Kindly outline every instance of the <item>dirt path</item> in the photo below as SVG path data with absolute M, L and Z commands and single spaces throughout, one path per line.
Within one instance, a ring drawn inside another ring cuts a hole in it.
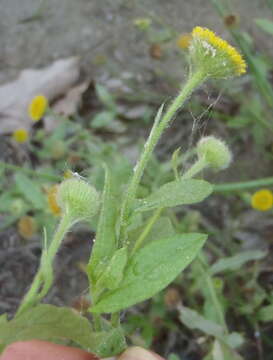
M 197 24 L 210 27 L 226 37 L 228 36 L 219 18 L 208 0 L 76 0 L 0 0 L 0 83 L 7 81 L 17 75 L 18 71 L 27 67 L 38 67 L 49 63 L 55 59 L 75 55 L 79 55 L 85 68 L 92 76 L 107 71 L 118 73 L 125 70 L 134 74 L 138 73 L 145 74 L 156 67 L 165 71 L 179 71 L 179 64 L 174 67 L 174 61 L 168 52 L 161 62 L 149 57 L 149 45 L 145 36 L 133 24 L 135 18 L 153 16 L 160 32 L 160 21 L 180 32 L 188 32 Z M 240 15 L 244 29 L 252 33 L 255 28 L 252 18 L 269 16 L 265 0 L 233 0 L 232 8 L 237 10 Z M 255 31 L 255 37 L 266 46 L 265 36 L 259 31 Z M 268 49 L 273 53 L 273 49 L 268 42 Z

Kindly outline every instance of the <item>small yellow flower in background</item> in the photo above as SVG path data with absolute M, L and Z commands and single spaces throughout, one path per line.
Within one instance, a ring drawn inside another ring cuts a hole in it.
M 30 117 L 33 121 L 37 121 L 41 119 L 44 115 L 48 106 L 48 102 L 45 96 L 41 95 L 38 95 L 34 97 L 28 107 L 28 113 Z
M 192 39 L 192 35 L 189 33 L 185 33 L 187 34 L 183 34 L 179 36 L 176 42 L 177 46 L 181 49 L 187 49 L 189 46 Z
M 33 217 L 26 215 L 21 217 L 17 225 L 17 228 L 19 233 L 23 238 L 28 239 L 32 238 L 32 237 L 35 233 L 37 230 L 37 225 L 35 220 Z
M 16 142 L 20 143 L 24 143 L 28 140 L 29 136 L 28 131 L 26 129 L 20 128 L 22 129 L 18 129 L 13 132 L 12 137 Z
M 53 185 L 52 188 L 51 186 L 47 192 L 47 198 L 49 207 L 51 211 L 54 215 L 59 216 L 61 213 L 61 208 L 58 206 L 56 198 L 57 193 L 59 185 Z
M 217 78 L 224 78 L 232 76 L 240 76 L 246 72 L 246 64 L 239 52 L 226 41 L 215 35 L 215 33 L 209 29 L 197 26 L 192 30 L 192 40 L 189 47 L 192 64 L 194 66 L 198 69 L 203 71 L 207 76 Z
M 262 211 L 266 211 L 272 208 L 273 206 L 273 192 L 267 189 L 261 189 L 253 194 L 251 198 L 251 204 L 254 209 Z

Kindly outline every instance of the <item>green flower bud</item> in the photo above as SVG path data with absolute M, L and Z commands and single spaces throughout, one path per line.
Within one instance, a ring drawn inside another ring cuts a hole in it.
M 213 136 L 210 136 L 201 138 L 197 145 L 197 153 L 199 158 L 204 158 L 208 165 L 216 170 L 219 170 L 227 168 L 229 166 L 232 159 L 232 154 L 228 147 L 222 140 L 218 139 Z
M 67 214 L 72 217 L 73 220 L 81 220 L 88 219 L 95 215 L 98 211 L 99 205 L 99 196 L 95 188 L 90 185 L 81 179 L 75 178 L 71 178 L 62 182 L 59 186 L 57 193 L 57 202 L 62 210 L 62 212 Z

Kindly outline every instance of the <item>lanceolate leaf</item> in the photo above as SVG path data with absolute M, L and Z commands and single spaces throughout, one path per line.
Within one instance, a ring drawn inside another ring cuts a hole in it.
M 200 202 L 210 195 L 213 190 L 213 186 L 209 183 L 203 180 L 199 180 L 193 179 L 184 180 L 180 179 L 180 180 L 170 182 L 164 185 L 154 192 L 148 197 L 144 199 L 139 202 L 139 207 L 135 210 L 140 211 L 147 211 L 155 209 L 161 207 L 173 207 L 179 205 L 183 205 L 196 203 Z
M 172 237 L 156 241 L 148 244 L 136 252 L 129 261 L 125 271 L 125 275 L 118 289 L 106 293 L 98 303 L 90 309 L 94 313 L 108 313 L 115 312 L 133 305 L 149 298 L 169 284 L 195 257 L 204 243 L 207 236 L 203 234 L 192 233 L 190 234 L 176 235 Z
M 112 187 L 112 182 L 110 173 L 106 167 L 105 172 L 105 182 L 102 203 L 102 207 L 100 215 L 96 237 L 92 250 L 90 261 L 88 265 L 88 274 L 91 279 L 97 279 L 100 273 L 104 270 L 107 263 L 110 259 L 114 252 L 116 247 L 115 228 L 115 224 L 117 212 L 117 204 L 113 194 Z
M 91 337 L 92 329 L 91 325 L 87 319 L 75 313 L 72 309 L 66 308 L 60 308 L 50 305 L 39 305 L 8 322 L 0 327 L 0 343 L 7 345 L 13 342 L 31 339 L 33 338 L 42 340 L 55 339 L 70 339 L 85 348 L 91 347 L 92 343 Z
M 45 206 L 45 197 L 37 184 L 22 173 L 16 173 L 14 177 L 16 185 L 25 198 L 33 205 L 35 209 L 43 209 Z
M 65 307 L 61 308 L 50 305 L 42 304 L 28 311 L 8 322 L 1 323 L 0 332 L 0 348 L 2 349 L 6 346 L 16 341 L 21 341 L 34 339 L 54 341 L 66 340 L 70 340 L 77 344 L 86 350 L 97 354 L 104 357 L 119 353 L 125 348 L 125 344 L 123 335 L 120 329 L 114 329 L 107 332 L 94 332 L 88 320 L 75 312 L 71 309 Z
M 251 250 L 247 251 L 241 252 L 231 257 L 229 257 L 223 258 L 214 263 L 210 268 L 210 274 L 213 275 L 220 272 L 227 271 L 233 271 L 240 268 L 247 262 L 252 260 L 258 260 L 266 256 L 267 252 L 259 250 Z
M 256 24 L 263 30 L 268 33 L 272 35 L 273 35 L 273 22 L 267 19 L 255 19 Z

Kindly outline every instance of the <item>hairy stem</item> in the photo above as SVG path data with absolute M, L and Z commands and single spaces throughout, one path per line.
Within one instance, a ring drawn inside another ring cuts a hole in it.
M 120 223 L 121 229 L 120 231 L 123 242 L 126 238 L 125 230 L 129 214 L 134 200 L 136 196 L 138 186 L 151 155 L 163 132 L 169 124 L 179 108 L 184 104 L 187 99 L 198 86 L 204 81 L 206 77 L 203 72 L 194 72 L 189 78 L 185 85 L 181 90 L 178 95 L 174 100 L 165 113 L 162 118 L 162 119 L 155 123 L 149 137 L 146 142 L 142 153 L 139 160 L 135 166 L 134 173 L 128 187 L 125 197 L 122 209 L 121 215 L 121 219 Z
M 72 223 L 70 216 L 64 215 L 61 220 L 59 224 L 51 242 L 48 250 L 45 249 L 42 255 L 41 259 L 40 268 L 36 274 L 31 286 L 29 290 L 25 296 L 18 310 L 16 315 L 20 314 L 27 309 L 32 306 L 40 300 L 46 295 L 52 284 L 53 280 L 53 272 L 52 267 L 55 256 L 67 231 L 71 227 Z

